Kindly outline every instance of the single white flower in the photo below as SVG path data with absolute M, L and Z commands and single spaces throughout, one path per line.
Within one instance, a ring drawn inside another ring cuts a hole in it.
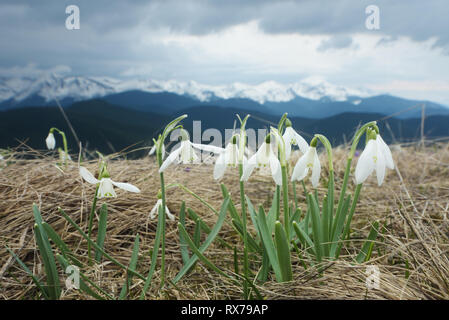
M 300 181 L 304 179 L 307 175 L 310 168 L 312 171 L 311 180 L 313 187 L 317 186 L 319 181 L 321 168 L 320 162 L 317 154 L 316 147 L 309 146 L 306 151 L 299 159 L 294 168 L 291 179 L 293 181 Z
M 369 140 L 358 161 L 355 171 L 355 178 L 356 184 L 362 184 L 375 169 L 376 172 L 377 180 L 379 187 L 383 182 L 385 175 L 386 168 L 394 169 L 394 163 L 392 157 L 391 152 L 389 148 L 380 136 L 377 133 L 376 139 L 369 139 Z
M 150 156 L 154 154 L 156 150 L 156 144 L 150 149 L 149 154 Z M 166 146 L 162 145 L 162 159 L 166 158 L 165 157 L 165 147 Z
M 297 145 L 303 154 L 308 150 L 309 146 L 305 139 L 294 130 L 291 126 L 287 126 L 283 135 L 283 138 L 285 142 L 285 146 L 286 160 L 289 160 L 291 155 L 292 145 Z
M 46 141 L 47 148 L 50 150 L 53 150 L 55 148 L 56 142 L 54 136 L 55 135 L 51 132 L 50 132 L 47 137 L 45 141 Z
M 61 149 L 60 148 L 58 149 L 59 153 L 59 157 L 61 162 L 72 161 L 72 159 L 70 155 Z
M 158 199 L 155 205 L 150 212 L 150 214 L 149 214 L 151 219 L 154 219 L 159 212 L 159 209 L 162 205 L 162 199 Z M 175 219 L 174 215 L 170 213 L 170 212 L 167 206 L 166 205 L 165 210 L 167 217 L 172 221 L 176 220 Z
M 221 179 L 225 172 L 227 167 L 237 167 L 239 164 L 239 150 L 237 144 L 237 140 L 232 139 L 227 145 L 226 148 L 222 149 L 222 152 L 220 152 L 215 164 L 213 175 L 215 180 Z M 247 158 L 243 155 L 243 164 L 246 164 Z
M 113 186 L 117 187 L 130 192 L 138 193 L 141 191 L 137 187 L 128 183 L 116 182 L 109 178 L 111 177 L 103 177 L 99 180 L 94 177 L 85 167 L 81 166 L 80 165 L 79 172 L 83 179 L 92 184 L 99 184 L 98 193 L 97 198 L 110 197 L 117 197 Z
M 270 143 L 271 138 L 268 135 L 267 137 L 256 153 L 249 159 L 244 167 L 243 174 L 240 181 L 248 181 L 249 177 L 255 168 L 258 167 L 258 168 L 265 167 L 269 165 L 270 167 L 273 179 L 277 185 L 282 185 L 282 176 L 281 165 L 279 160 L 277 154 L 275 143 Z
M 221 153 L 222 148 L 217 147 L 209 145 L 198 144 L 190 142 L 188 132 L 182 129 L 181 130 L 181 140 L 180 147 L 173 151 L 171 153 L 163 163 L 159 170 L 160 173 L 164 171 L 168 166 L 177 160 L 177 162 L 185 164 L 198 162 L 199 158 L 195 153 L 194 148 L 210 152 L 217 153 Z
M 0 153 L 0 160 L 4 160 L 4 158 Z

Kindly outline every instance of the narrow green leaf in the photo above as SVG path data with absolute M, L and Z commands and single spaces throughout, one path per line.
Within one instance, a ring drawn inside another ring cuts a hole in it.
M 73 264 L 77 265 L 78 267 L 82 267 L 82 263 L 75 257 L 71 251 L 64 242 L 54 230 L 52 227 L 45 222 L 43 222 L 42 225 L 48 236 L 56 245 L 59 249 L 64 257 L 71 260 Z
M 311 207 L 312 228 L 313 232 L 313 242 L 314 242 L 317 261 L 320 262 L 322 261 L 323 252 L 322 243 L 322 233 L 321 226 L 319 209 L 315 198 L 310 192 L 308 196 L 309 200 L 309 203 Z
M 195 246 L 199 247 L 201 238 L 201 231 L 200 222 L 198 219 L 195 225 L 194 232 L 194 237 L 193 241 L 195 245 Z
M 276 221 L 275 226 L 275 238 L 277 253 L 279 259 L 279 263 L 282 276 L 282 281 L 292 281 L 292 276 L 291 261 L 289 243 L 286 234 L 280 221 Z
M 190 258 L 187 244 L 185 240 L 182 236 L 183 235 L 179 234 L 180 244 L 180 248 L 181 254 L 183 261 L 184 265 Z M 183 201 L 181 205 L 179 217 L 180 222 L 185 228 L 185 202 Z
M 210 234 L 211 230 L 211 228 L 197 215 L 193 209 L 189 208 L 187 210 L 189 216 L 192 220 L 196 222 L 199 221 L 202 231 L 206 233 L 206 234 Z M 230 249 L 234 248 L 220 237 L 218 236 L 217 235 L 216 240 L 221 244 L 226 247 Z
M 111 256 L 101 248 L 85 234 L 79 226 L 60 208 L 58 208 L 59 211 L 68 222 L 79 232 L 82 237 L 96 249 L 100 251 L 102 254 L 104 256 L 112 262 L 126 271 L 138 277 L 143 280 L 146 280 L 146 278 L 135 270 L 129 268 L 124 265 Z
M 225 219 L 228 210 L 229 200 L 229 196 L 223 202 L 222 207 L 221 207 L 217 221 L 215 225 L 208 235 L 206 239 L 202 245 L 197 249 L 200 253 L 204 252 L 214 240 L 221 228 Z M 198 255 L 193 255 L 189 260 L 183 267 L 175 277 L 172 282 L 176 284 L 185 274 L 191 267 L 199 257 Z M 188 241 L 187 237 L 185 241 Z
M 49 295 L 46 288 L 43 285 L 40 281 L 25 264 L 9 247 L 5 246 L 7 250 L 13 257 L 26 273 L 31 277 L 33 281 L 40 291 L 46 300 L 50 299 Z
M 266 220 L 265 213 L 262 206 L 260 206 L 258 216 L 257 214 L 258 220 L 258 224 L 261 235 L 262 240 L 266 249 L 269 259 L 275 273 L 276 279 L 278 282 L 282 282 L 282 273 L 280 269 L 279 261 L 273 240 L 272 235 L 268 228 Z
M 59 299 L 61 293 L 60 288 L 59 279 L 54 256 L 47 238 L 43 240 L 41 229 L 43 229 L 42 225 L 35 224 L 34 229 L 35 237 L 44 266 L 46 273 L 48 291 L 50 299 L 54 300 Z
M 104 249 L 104 243 L 106 235 L 107 227 L 107 219 L 108 211 L 106 203 L 104 203 L 101 208 L 100 211 L 97 239 L 97 245 L 102 249 Z M 97 250 L 95 252 L 95 259 L 98 263 L 101 262 L 102 255 L 101 251 Z
M 315 246 L 313 242 L 310 238 L 305 232 L 297 223 L 295 220 L 293 223 L 293 228 L 295 232 L 300 240 L 304 248 L 309 249 L 313 252 L 314 255 L 316 255 Z
M 191 250 L 193 251 L 194 255 L 193 257 L 196 257 L 209 267 L 214 271 L 225 277 L 230 278 L 232 278 L 217 267 L 203 255 L 200 249 L 198 249 L 190 238 L 187 232 L 183 226 L 179 223 L 178 224 L 178 228 L 180 232 L 186 240 Z M 173 281 L 174 284 L 178 281 Z M 225 213 L 228 210 L 226 209 Z
M 247 236 L 249 246 L 250 248 L 251 249 L 256 252 L 261 253 L 262 251 L 260 247 L 257 243 L 255 239 L 248 233 L 247 232 L 248 238 Z M 243 230 L 242 226 L 237 223 L 238 222 L 233 219 L 231 221 L 234 227 L 242 239 L 243 239 Z
M 351 198 L 351 195 L 348 195 L 345 200 L 343 204 L 339 214 L 334 221 L 335 226 L 335 230 L 333 231 L 333 235 L 331 243 L 330 257 L 334 258 L 336 257 L 336 253 L 339 245 L 339 241 L 342 237 L 342 231 L 344 224 L 348 211 Z
M 234 205 L 230 195 L 225 185 L 224 184 L 220 184 L 221 187 L 223 198 L 229 197 L 230 198 L 230 202 L 228 207 L 231 218 L 235 220 L 241 225 L 242 223 L 241 219 Z
M 365 241 L 359 254 L 357 255 L 356 260 L 358 263 L 362 263 L 369 260 L 371 256 L 373 245 L 374 247 L 374 241 L 377 237 L 378 233 L 378 228 L 379 224 L 378 221 L 375 221 L 372 226 L 369 233 L 367 240 Z
M 129 268 L 134 269 L 136 269 L 138 260 L 139 247 L 140 241 L 139 234 L 137 234 L 134 242 L 132 254 L 129 266 Z M 132 274 L 128 274 L 126 278 L 124 286 L 123 286 L 119 296 L 119 300 L 123 300 L 127 295 L 129 292 L 129 288 L 131 287 L 132 281 Z

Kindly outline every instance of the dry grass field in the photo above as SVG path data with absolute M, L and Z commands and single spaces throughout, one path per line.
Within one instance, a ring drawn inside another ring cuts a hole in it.
M 255 284 L 263 297 L 271 299 L 449 299 L 449 143 L 432 143 L 425 147 L 391 145 L 397 170 L 389 170 L 383 185 L 378 187 L 374 176 L 370 177 L 364 185 L 352 224 L 350 241 L 346 243 L 339 261 L 328 261 L 324 272 L 320 273 L 312 267 L 305 269 L 293 252 L 294 280 L 287 283 L 277 283 L 271 280 L 263 284 Z M 84 273 L 100 287 L 114 296 L 118 296 L 127 275 L 124 271 L 103 257 L 103 263 L 87 266 L 87 243 L 80 235 L 57 211 L 59 205 L 82 227 L 86 228 L 95 187 L 83 181 L 79 176 L 76 163 L 71 163 L 65 171 L 57 168 L 55 158 L 30 150 L 12 153 L 1 165 L 0 176 L 0 299 L 36 299 L 37 290 L 31 279 L 8 253 L 4 245 L 11 248 L 37 276 L 46 277 L 34 240 L 32 204 L 38 205 L 46 222 L 51 225 L 85 265 Z M 149 253 L 153 246 L 157 221 L 149 219 L 149 212 L 156 202 L 160 183 L 154 157 L 137 160 L 125 160 L 121 155 L 111 159 L 108 167 L 113 180 L 133 183 L 143 191 L 138 194 L 117 190 L 118 197 L 107 201 L 109 209 L 105 250 L 123 264 L 129 265 L 135 234 L 139 233 L 141 241 L 137 270 L 146 276 L 150 265 Z M 174 286 L 159 287 L 159 271 L 157 268 L 147 299 L 241 299 L 243 289 L 198 262 L 193 270 Z M 167 184 L 179 183 L 193 191 L 218 210 L 223 200 L 219 183 L 212 178 L 213 165 L 171 166 L 165 174 Z M 170 211 L 177 216 L 183 200 L 212 228 L 217 215 L 181 187 L 172 187 L 167 190 L 167 201 Z M 246 185 L 247 194 L 255 204 L 269 208 L 274 187 L 271 177 L 257 170 Z M 167 219 L 167 279 L 172 279 L 182 267 L 177 224 Z M 377 238 L 371 260 L 364 264 L 355 264 L 354 259 L 369 231 L 370 223 L 378 219 L 384 227 L 382 235 Z M 234 269 L 233 251 L 215 241 L 204 254 L 224 271 L 231 273 Z M 337 193 L 342 181 L 347 152 L 346 148 L 335 148 L 334 152 L 335 182 Z M 381 273 L 379 289 L 368 290 L 365 282 L 367 265 L 377 265 Z M 237 172 L 231 172 L 222 181 L 231 193 L 233 202 L 239 210 L 239 194 Z M 228 220 L 218 235 L 227 242 L 242 249 L 242 242 Z M 137 300 L 143 287 L 143 281 L 134 278 L 128 297 Z M 90 299 L 78 290 L 63 290 L 62 299 Z M 324 191 L 327 174 L 325 156 L 321 153 L 323 166 L 320 191 Z M 302 188 L 299 184 L 296 192 L 300 197 L 300 206 L 306 206 Z M 92 173 L 97 169 L 97 161 L 84 163 Z M 187 229 L 192 232 L 194 223 L 188 220 Z M 348 188 L 354 189 L 352 180 Z M 61 280 L 65 276 L 60 269 Z M 99 200 L 98 207 L 105 201 Z

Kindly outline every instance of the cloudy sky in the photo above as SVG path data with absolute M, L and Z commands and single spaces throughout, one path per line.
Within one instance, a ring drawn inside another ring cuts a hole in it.
M 234 82 L 258 83 L 269 80 L 289 83 L 308 78 L 323 79 L 338 85 L 366 88 L 381 93 L 386 92 L 404 97 L 431 100 L 449 105 L 449 6 L 446 0 L 368 0 L 238 1 L 234 0 L 124 1 L 110 1 L 2 0 L 0 4 L 0 76 L 35 76 L 48 71 L 74 75 L 107 76 L 118 78 L 148 78 L 162 80 L 193 80 L 207 84 L 226 84 Z M 65 24 L 67 16 L 65 12 L 67 5 L 77 5 L 80 10 L 80 30 L 67 30 Z M 367 30 L 365 23 L 368 16 L 364 11 L 368 5 L 377 5 L 379 9 L 380 30 Z

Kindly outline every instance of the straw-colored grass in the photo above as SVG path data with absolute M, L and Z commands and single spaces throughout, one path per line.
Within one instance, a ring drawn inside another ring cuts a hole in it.
M 288 283 L 277 283 L 271 280 L 264 284 L 256 284 L 261 294 L 268 299 L 449 299 L 449 263 L 448 259 L 449 239 L 449 144 L 440 143 L 424 148 L 391 146 L 397 169 L 388 172 L 384 184 L 379 188 L 374 177 L 370 177 L 363 187 L 361 197 L 353 219 L 351 241 L 346 244 L 339 260 L 328 263 L 324 272 L 320 275 L 313 267 L 304 269 L 296 254 L 292 254 L 294 265 L 294 280 Z M 31 279 L 10 256 L 4 245 L 8 246 L 38 275 L 43 278 L 45 274 L 33 236 L 32 203 L 38 204 L 45 220 L 52 226 L 86 266 L 84 271 L 93 282 L 117 297 L 127 276 L 124 271 L 106 259 L 100 264 L 87 267 L 87 243 L 59 214 L 57 208 L 62 207 L 81 227 L 86 228 L 95 187 L 82 181 L 75 162 L 62 171 L 55 165 L 56 159 L 33 151 L 21 152 L 15 151 L 1 164 L 0 177 L 0 299 L 35 299 L 37 291 Z M 117 190 L 118 198 L 98 201 L 98 207 L 106 201 L 109 209 L 105 250 L 126 266 L 129 262 L 134 238 L 137 233 L 142 237 L 137 270 L 146 276 L 150 265 L 149 251 L 153 246 L 157 221 L 149 219 L 149 212 L 156 201 L 159 188 L 159 178 L 154 158 L 138 160 L 125 160 L 119 158 L 110 160 L 109 168 L 113 180 L 133 183 L 141 189 L 140 195 Z M 159 289 L 160 272 L 157 267 L 152 286 L 147 297 L 154 299 L 241 299 L 242 288 L 198 263 L 193 271 L 184 277 L 175 287 L 169 286 Z M 219 183 L 213 180 L 211 164 L 210 165 L 172 166 L 166 172 L 166 183 L 182 183 L 218 210 L 223 200 Z M 168 206 L 171 212 L 177 215 L 183 200 L 212 228 L 216 217 L 211 210 L 180 188 L 169 188 L 167 192 Z M 247 194 L 255 205 L 269 207 L 274 187 L 271 177 L 257 170 L 246 185 Z M 172 279 L 182 266 L 176 223 L 167 220 L 167 278 Z M 353 262 L 374 219 L 386 225 L 384 236 L 378 238 L 370 261 L 360 265 Z M 233 271 L 233 252 L 215 241 L 206 252 L 206 256 L 228 273 Z M 338 147 L 334 150 L 337 190 L 341 185 L 347 150 Z M 229 174 L 222 181 L 230 190 L 234 202 L 239 210 L 239 194 L 237 172 L 228 169 Z M 367 265 L 378 266 L 380 273 L 380 288 L 368 290 L 365 282 Z M 219 236 L 242 251 L 242 243 L 229 223 L 225 223 Z M 76 290 L 63 290 L 62 299 L 88 299 L 89 297 Z M 129 298 L 138 298 L 144 282 L 134 277 Z M 326 182 L 327 169 L 322 155 L 321 195 Z M 302 187 L 298 183 L 297 192 L 300 197 L 300 206 L 305 207 Z M 97 162 L 84 163 L 93 173 L 97 169 Z M 187 229 L 192 232 L 194 224 L 189 220 Z M 25 158 L 30 155 L 34 156 L 33 161 Z M 60 270 L 62 284 L 64 275 Z M 354 187 L 351 180 L 350 189 Z

